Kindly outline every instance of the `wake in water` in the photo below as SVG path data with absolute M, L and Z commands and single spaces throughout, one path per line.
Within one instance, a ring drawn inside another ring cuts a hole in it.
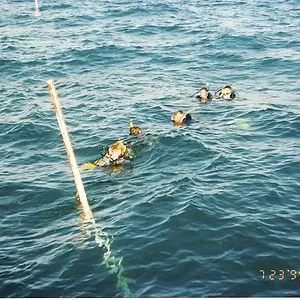
M 103 252 L 103 263 L 106 267 L 109 270 L 110 274 L 116 274 L 117 280 L 117 288 L 120 289 L 122 297 L 131 297 L 132 295 L 131 291 L 130 291 L 128 283 L 134 281 L 127 278 L 124 274 L 124 269 L 122 263 L 123 257 L 117 257 L 114 255 L 111 247 L 113 238 L 99 226 L 96 223 L 95 219 L 91 219 L 90 221 L 84 221 L 83 225 L 83 229 L 86 233 L 87 237 L 94 236 L 95 242 Z

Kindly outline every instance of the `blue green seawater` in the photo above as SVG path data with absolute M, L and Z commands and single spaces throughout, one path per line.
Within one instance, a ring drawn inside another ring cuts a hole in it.
M 194 0 L 142 1 L 138 0 L 40 1 L 41 16 L 34 16 L 34 0 L 2 0 L 0 19 L 0 161 L 1 165 L 0 176 L 0 297 L 253 297 L 300 296 L 300 172 L 300 112 L 300 4 L 298 0 L 222 0 L 206 1 Z M 55 79 L 77 159 L 79 165 L 97 159 L 104 147 L 128 135 L 129 118 L 141 127 L 151 140 L 151 144 L 141 149 L 133 163 L 120 172 L 104 168 L 83 172 L 82 177 L 96 224 L 92 225 L 83 221 L 64 147 L 46 85 L 47 79 Z M 203 106 L 190 96 L 208 82 L 212 91 L 225 84 L 232 84 L 241 96 L 237 101 L 213 101 Z M 178 109 L 189 110 L 196 121 L 189 126 L 173 127 L 169 116 Z

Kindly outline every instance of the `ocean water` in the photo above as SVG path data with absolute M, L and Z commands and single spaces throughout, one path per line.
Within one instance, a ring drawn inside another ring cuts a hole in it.
M 300 172 L 300 116 L 299 112 L 300 90 L 300 8 L 298 0 L 259 1 L 253 0 L 222 0 L 218 1 L 182 0 L 163 1 L 143 0 L 40 1 L 41 16 L 34 16 L 34 0 L 2 0 L 0 19 L 0 117 L 1 138 L 0 225 L 0 297 L 253 297 L 300 296 Z M 107 145 L 128 135 L 129 118 L 142 128 L 152 142 L 140 150 L 136 159 L 122 170 L 99 168 L 81 173 L 95 222 L 91 224 L 83 219 L 64 147 L 46 85 L 48 79 L 55 80 L 79 165 L 97 159 Z M 215 101 L 202 105 L 190 96 L 208 82 L 212 92 L 224 84 L 232 84 L 241 96 L 235 101 Z M 190 110 L 195 122 L 189 126 L 173 127 L 169 116 L 178 109 Z

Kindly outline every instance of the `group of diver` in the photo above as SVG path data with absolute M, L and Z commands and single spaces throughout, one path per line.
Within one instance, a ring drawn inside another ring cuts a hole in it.
M 86 163 L 82 165 L 80 169 L 82 170 L 95 168 L 99 166 L 122 166 L 124 163 L 129 162 L 135 157 L 134 145 L 142 139 L 143 135 L 141 128 L 137 126 L 133 126 L 132 120 L 130 120 L 129 127 L 129 135 L 137 139 L 136 141 L 132 141 L 119 140 L 110 146 L 103 157 L 98 159 L 93 163 Z M 214 99 L 232 100 L 239 98 L 238 94 L 231 85 L 225 85 L 224 87 L 217 89 L 214 95 L 209 91 L 208 87 L 202 87 L 198 92 L 193 95 L 202 103 L 205 103 Z M 192 117 L 189 112 L 185 113 L 181 110 L 177 110 L 171 117 L 171 120 L 175 126 L 182 126 L 183 124 L 187 124 L 192 121 Z
M 197 94 L 196 98 L 199 99 L 200 102 L 204 103 L 215 98 L 216 99 L 232 100 L 236 98 L 238 98 L 238 94 L 233 88 L 233 87 L 229 85 L 225 85 L 224 87 L 217 89 L 217 90 L 214 94 L 214 96 L 210 91 L 209 93 L 208 87 L 204 87 L 200 88 L 200 91 L 193 95 L 195 95 Z
M 200 88 L 201 89 L 192 96 L 195 96 L 201 103 L 205 103 L 214 99 L 218 99 L 229 100 L 238 99 L 239 97 L 238 93 L 235 90 L 231 85 L 225 85 L 225 86 L 218 89 L 215 91 L 214 95 L 209 91 L 208 87 L 204 87 Z M 181 110 L 177 110 L 171 117 L 172 122 L 176 125 L 179 126 L 190 123 L 192 121 L 192 117 L 190 113 L 189 112 L 185 113 Z

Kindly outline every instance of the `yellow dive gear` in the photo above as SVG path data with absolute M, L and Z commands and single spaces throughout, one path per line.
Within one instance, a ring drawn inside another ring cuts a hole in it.
M 86 163 L 82 165 L 81 165 L 79 169 L 79 171 L 88 170 L 90 170 L 96 168 L 96 165 L 91 163 Z

